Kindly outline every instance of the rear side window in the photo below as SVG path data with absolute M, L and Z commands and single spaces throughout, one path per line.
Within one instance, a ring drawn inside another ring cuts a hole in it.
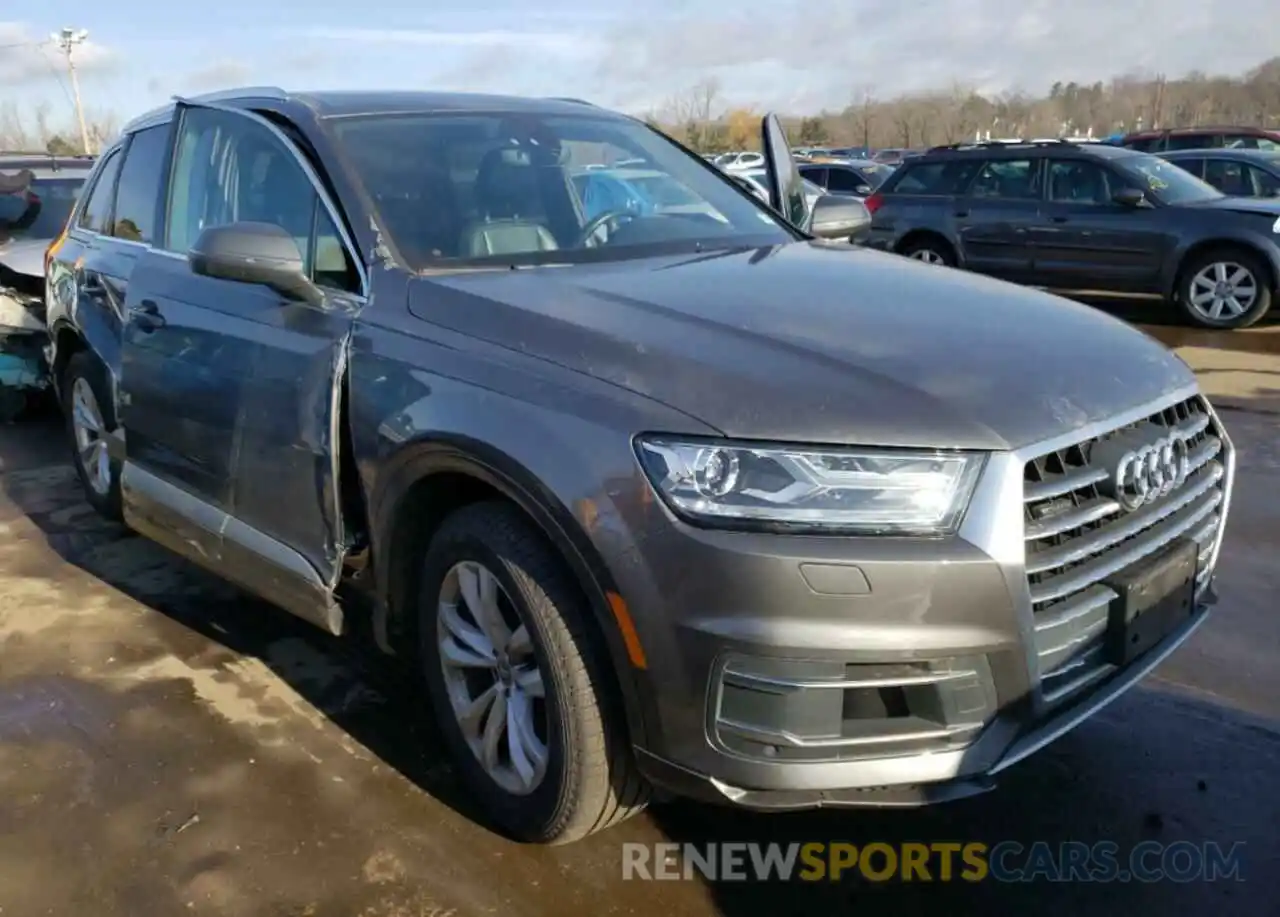
M 1205 167 L 1204 180 L 1224 194 L 1231 196 L 1252 196 L 1253 190 L 1247 166 L 1237 161 L 1225 160 L 1209 160 Z
M 1038 198 L 1040 194 L 1037 180 L 1037 161 L 1029 160 L 994 160 L 986 162 L 977 176 L 969 193 L 974 197 L 987 198 L 1018 199 Z
M 866 186 L 867 182 L 855 172 L 849 169 L 831 168 L 827 188 L 833 192 L 856 193 L 860 187 Z
M 1151 152 L 1158 148 L 1157 138 L 1141 138 L 1125 142 L 1122 145 L 1126 148 L 1144 152 Z
M 802 167 L 800 169 L 802 177 L 822 187 L 826 188 L 828 170 L 824 167 Z
M 1166 149 L 1171 151 L 1175 150 L 1196 149 L 1216 148 L 1224 146 L 1222 135 L 1202 134 L 1181 134 L 1168 136 Z
M 980 164 L 978 160 L 955 160 L 948 161 L 921 163 L 906 162 L 886 183 L 885 191 L 892 194 L 947 195 L 959 194 L 969 183 Z
M 120 166 L 121 153 L 117 150 L 112 152 L 102 166 L 80 214 L 77 225 L 92 232 L 110 234 L 110 223 L 117 179 Z
M 79 178 L 34 178 L 11 191 L 0 191 L 0 245 L 15 238 L 50 239 L 58 235 L 65 226 L 83 184 Z M 56 174 L 75 174 L 69 172 Z
M 166 158 L 168 151 L 169 125 L 165 124 L 136 132 L 127 148 L 118 183 L 114 220 L 114 235 L 119 238 L 149 244 L 155 241 L 156 219 Z

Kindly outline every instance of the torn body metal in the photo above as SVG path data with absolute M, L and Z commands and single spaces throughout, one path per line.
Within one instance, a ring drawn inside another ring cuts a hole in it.
M 43 350 L 47 340 L 43 294 L 43 244 L 23 241 L 0 247 L 0 422 L 8 422 L 21 413 L 31 399 L 49 388 L 49 379 Z

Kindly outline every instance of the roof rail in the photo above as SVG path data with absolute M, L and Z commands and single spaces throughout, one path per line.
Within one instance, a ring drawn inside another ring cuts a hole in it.
M 275 86 L 245 86 L 213 91 L 201 94 L 181 97 L 187 101 L 196 102 L 216 103 L 222 101 L 246 98 L 269 98 L 282 100 L 288 98 L 288 93 L 282 88 Z
M 1006 148 L 1062 146 L 1075 147 L 1080 146 L 1076 140 L 1060 139 L 1048 139 L 1005 141 L 962 142 L 935 146 L 928 149 L 926 153 L 981 149 L 995 149 Z

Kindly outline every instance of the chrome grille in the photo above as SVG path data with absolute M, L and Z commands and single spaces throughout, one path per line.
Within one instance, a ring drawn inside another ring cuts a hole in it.
M 1189 536 L 1200 545 L 1198 590 L 1208 586 L 1226 493 L 1226 467 L 1223 438 L 1203 400 L 1197 395 L 1131 424 L 1030 460 L 1024 470 L 1024 533 L 1027 577 L 1034 617 L 1036 646 L 1044 696 L 1050 703 L 1064 698 L 1107 672 L 1102 660 L 1102 644 L 1110 602 L 1117 594 L 1104 581 L 1180 537 Z M 1148 425 L 1178 431 L 1189 439 L 1189 474 L 1180 488 L 1133 512 L 1127 512 L 1101 488 L 1113 469 L 1090 463 L 1096 448 L 1111 438 Z

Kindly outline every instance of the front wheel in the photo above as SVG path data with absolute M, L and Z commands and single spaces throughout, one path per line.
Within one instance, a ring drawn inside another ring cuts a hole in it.
M 605 652 L 589 629 L 585 600 L 547 540 L 516 508 L 503 502 L 468 505 L 448 518 L 432 540 L 425 559 L 419 602 L 419 647 L 428 693 L 455 768 L 495 824 L 520 841 L 559 844 L 572 841 L 619 822 L 643 808 L 650 791 L 635 767 L 616 697 L 611 691 Z
M 1249 327 L 1259 321 L 1270 309 L 1273 294 L 1269 272 L 1259 257 L 1248 251 L 1236 249 L 1220 249 L 1202 254 L 1190 260 L 1181 272 L 1177 300 L 1184 313 L 1193 323 L 1202 327 L 1218 329 L 1233 329 Z
M 121 521 L 120 463 L 109 454 L 108 437 L 116 428 L 116 417 L 105 370 L 100 362 L 88 351 L 80 351 L 71 357 L 63 374 L 60 386 L 68 436 L 72 446 L 74 465 L 88 502 L 101 515 L 114 521 Z

